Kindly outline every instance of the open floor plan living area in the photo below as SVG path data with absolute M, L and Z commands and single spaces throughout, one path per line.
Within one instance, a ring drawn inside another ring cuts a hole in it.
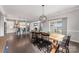
M 79 27 L 77 27 L 79 24 L 79 6 L 77 5 L 0 5 L 0 53 L 79 53 Z

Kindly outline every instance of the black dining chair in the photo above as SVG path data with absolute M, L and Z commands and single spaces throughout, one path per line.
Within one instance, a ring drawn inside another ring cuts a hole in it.
M 40 35 L 40 33 L 34 32 L 32 32 L 32 42 L 34 45 L 35 47 L 35 45 L 38 46 L 40 45 L 41 38 L 39 37 Z
M 62 53 L 69 53 L 69 47 L 70 37 L 72 36 L 65 36 L 63 40 L 59 45 L 57 51 L 57 52 Z
M 44 52 L 47 53 L 45 52 L 50 52 L 51 50 L 52 45 L 51 47 L 52 43 L 51 42 L 47 40 L 41 39 L 39 42 L 38 48 Z
M 31 42 L 33 43 L 36 39 L 36 33 L 34 32 L 30 33 L 32 34 Z

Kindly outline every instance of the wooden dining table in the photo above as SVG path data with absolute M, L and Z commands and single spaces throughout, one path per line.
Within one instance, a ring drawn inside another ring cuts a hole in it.
M 65 35 L 54 33 L 52 33 L 49 37 L 49 39 L 57 41 L 62 41 Z
M 65 35 L 60 34 L 56 33 L 52 33 L 51 35 L 50 33 L 49 40 L 52 42 L 53 46 L 51 52 L 51 53 L 55 53 L 57 49 L 58 45 L 58 42 L 63 41 L 63 39 Z

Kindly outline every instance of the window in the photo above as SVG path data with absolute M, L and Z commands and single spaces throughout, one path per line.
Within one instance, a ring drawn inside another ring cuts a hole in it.
M 63 34 L 64 33 L 64 29 L 67 30 L 64 28 L 67 28 L 63 25 L 66 25 L 66 20 L 65 23 L 63 18 L 60 19 L 54 19 L 56 20 L 53 19 L 49 21 L 49 29 L 50 35 L 52 33 L 56 33 Z

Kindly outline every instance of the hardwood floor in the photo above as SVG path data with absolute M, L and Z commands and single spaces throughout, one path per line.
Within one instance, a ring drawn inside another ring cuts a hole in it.
M 30 38 L 29 35 L 21 36 L 17 36 L 13 34 L 9 34 L 8 36 L 7 34 L 7 37 L 5 49 L 4 53 L 8 52 L 9 53 L 41 53 L 41 51 L 35 46 L 30 42 Z M 7 50 L 8 50 L 8 51 L 7 52 Z
M 0 37 L 0 53 L 2 53 L 5 46 L 6 41 L 4 37 Z
M 30 38 L 30 36 L 29 35 L 21 36 L 17 36 L 14 34 L 9 34 L 4 37 L 0 37 L 0 53 L 43 53 L 43 51 L 41 51 L 36 47 L 38 46 L 35 46 L 31 43 Z M 79 43 L 70 42 L 70 47 L 69 45 L 70 49 L 69 47 L 70 53 L 79 53 Z M 54 52 L 53 48 L 51 52 Z

